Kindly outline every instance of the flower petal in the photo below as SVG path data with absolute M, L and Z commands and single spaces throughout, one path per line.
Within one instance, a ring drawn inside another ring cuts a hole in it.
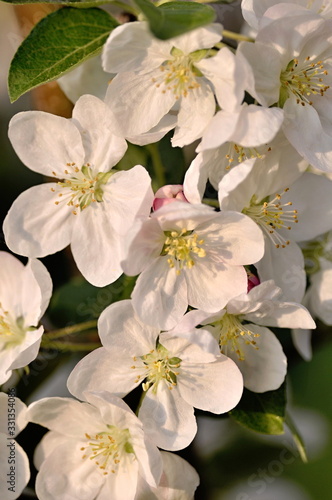
M 52 184 L 47 183 L 39 186 L 35 186 L 20 194 L 11 207 L 5 219 L 3 227 L 7 245 L 13 251 L 18 254 L 33 257 L 43 257 L 63 249 L 69 244 L 75 219 L 71 212 L 71 208 L 63 201 L 58 205 L 54 204 L 55 196 L 50 191 Z
M 74 162 L 78 165 L 83 165 L 84 159 L 84 151 L 80 133 L 74 123 L 67 119 L 51 114 L 40 111 L 28 111 L 16 114 L 10 122 L 8 134 L 15 151 L 23 163 L 32 170 L 47 176 L 54 176 L 51 172 L 55 172 L 60 178 L 64 178 L 64 172 L 66 168 L 66 164 Z

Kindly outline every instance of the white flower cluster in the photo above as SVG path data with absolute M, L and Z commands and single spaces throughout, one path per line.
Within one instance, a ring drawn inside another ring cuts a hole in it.
M 0 253 L 0 298 L 1 384 L 9 378 L 12 370 L 28 365 L 37 355 L 43 328 L 37 326 L 51 295 L 51 283 L 47 271 L 37 259 L 71 246 L 72 255 L 82 275 L 96 287 L 113 283 L 123 273 L 138 277 L 131 298 L 108 305 L 97 322 L 102 346 L 81 359 L 68 379 L 68 389 L 76 399 L 46 398 L 29 406 L 27 418 L 50 429 L 36 450 L 37 481 L 36 490 L 39 500 L 115 500 L 192 499 L 199 479 L 188 463 L 168 452 L 183 449 L 191 443 L 197 430 L 194 408 L 219 414 L 232 410 L 241 398 L 243 387 L 258 393 L 279 389 L 287 372 L 287 360 L 280 343 L 269 327 L 293 328 L 295 343 L 305 357 L 309 357 L 308 333 L 316 326 L 309 312 L 332 325 L 331 288 L 332 181 L 324 174 L 332 171 L 332 2 L 297 0 L 280 3 L 273 0 L 242 0 L 243 14 L 256 39 L 239 43 L 236 52 L 221 42 L 223 27 L 215 23 L 166 41 L 154 38 L 144 21 L 125 23 L 112 31 L 101 56 L 104 71 L 114 74 L 103 101 L 91 94 L 78 97 L 71 120 L 38 111 L 21 112 L 10 121 L 9 138 L 23 164 L 55 181 L 30 188 L 19 196 L 10 209 L 3 226 L 7 246 L 15 253 L 31 258 L 26 267 L 8 253 Z M 182 147 L 198 140 L 197 155 L 186 172 L 183 186 L 164 186 L 154 195 L 148 170 L 139 164 L 127 171 L 115 169 L 130 143 L 146 145 L 157 141 L 173 128 L 172 145 Z M 143 395 L 136 416 L 121 399 L 138 386 Z M 204 197 L 208 180 L 216 192 L 215 208 Z M 311 272 L 307 294 L 305 264 L 311 257 Z M 95 94 L 103 94 L 98 79 Z M 244 103 L 245 93 L 253 99 Z

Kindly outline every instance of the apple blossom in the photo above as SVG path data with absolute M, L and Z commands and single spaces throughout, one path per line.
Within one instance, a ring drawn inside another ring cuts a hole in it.
M 308 9 L 315 13 L 320 15 L 325 18 L 332 18 L 332 4 L 331 0 L 282 0 L 281 2 L 278 0 L 242 0 L 241 8 L 243 16 L 247 23 L 254 29 L 258 30 L 261 19 L 267 10 L 271 7 L 277 4 L 283 4 L 284 9 L 288 3 L 293 5 L 294 4 Z
M 9 136 L 16 152 L 20 158 L 30 169 L 55 178 L 57 182 L 32 187 L 20 195 L 10 209 L 4 223 L 4 231 L 7 244 L 16 253 L 32 257 L 42 257 L 60 250 L 70 244 L 75 262 L 86 279 L 96 286 L 104 286 L 116 280 L 122 273 L 120 262 L 124 257 L 124 239 L 136 216 L 149 214 L 153 196 L 150 177 L 145 169 L 138 165 L 128 171 L 115 171 L 110 169 L 123 157 L 127 147 L 125 139 L 118 137 L 113 115 L 104 103 L 95 97 L 86 95 L 77 100 L 71 120 L 38 111 L 24 112 L 14 116 L 9 126 Z
M 23 490 L 29 481 L 30 475 L 29 461 L 27 455 L 20 445 L 16 442 L 15 437 L 24 429 L 28 422 L 26 417 L 27 407 L 21 400 L 10 393 L 8 394 L 1 392 L 0 395 L 0 447 L 1 451 L 0 456 L 0 488 L 2 500 L 14 500 L 20 497 Z
M 289 4 L 277 4 L 266 12 L 261 22 L 263 27 L 259 30 L 255 43 L 244 42 L 240 44 L 238 50 L 248 60 L 254 74 L 254 82 L 246 90 L 263 106 L 267 107 L 276 105 L 283 109 L 284 115 L 283 130 L 287 138 L 298 152 L 310 163 L 317 168 L 324 171 L 331 171 L 332 155 L 331 147 L 332 133 L 332 123 L 330 118 L 332 109 L 331 67 L 332 47 L 332 19 L 326 20 L 308 10 Z
M 154 211 L 176 200 L 186 202 L 188 202 L 183 192 L 183 185 L 167 185 L 158 189 L 155 195 L 153 203 L 153 209 Z
M 275 286 L 274 281 L 266 281 L 252 288 L 248 293 L 244 293 L 230 300 L 223 309 L 212 315 L 198 310 L 187 313 L 183 319 L 172 331 L 174 335 L 183 335 L 183 331 L 186 331 L 201 324 L 210 331 L 219 342 L 221 352 L 232 359 L 237 365 L 243 374 L 245 387 L 255 392 L 263 392 L 277 389 L 282 383 L 286 374 L 287 362 L 280 343 L 272 332 L 266 326 L 286 328 L 315 328 L 315 324 L 306 308 L 300 304 L 283 301 L 281 288 Z
M 234 55 L 226 47 L 217 52 L 211 49 L 221 40 L 222 25 L 213 24 L 165 41 L 154 38 L 145 22 L 134 22 L 120 26 L 113 30 L 104 48 L 103 57 L 103 66 L 106 71 L 117 74 L 109 86 L 106 96 L 106 102 L 121 122 L 123 135 L 130 136 L 141 134 L 156 126 L 165 115 L 170 112 L 177 114 L 177 124 L 172 142 L 173 146 L 182 146 L 190 143 L 201 136 L 204 129 L 214 114 L 216 109 L 214 91 L 228 110 L 241 103 L 246 79 L 244 67 L 234 68 Z
M 151 487 L 158 487 L 162 471 L 162 461 L 158 449 L 144 433 L 142 424 L 131 410 L 123 401 L 107 392 L 85 393 L 85 403 L 68 398 L 45 398 L 30 405 L 28 409 L 29 420 L 49 428 L 50 432 L 45 435 L 36 452 L 35 464 L 39 470 L 36 482 L 36 492 L 39 500 L 65 500 L 69 498 L 84 500 L 103 500 L 107 498 L 114 500 L 123 500 L 124 491 L 128 500 L 135 500 L 139 479 L 143 478 Z
M 135 313 L 130 299 L 113 304 L 104 310 L 99 319 L 99 334 L 104 347 L 90 353 L 77 364 L 68 380 L 68 388 L 75 397 L 82 398 L 85 390 L 107 390 L 122 398 L 141 383 L 145 395 L 139 407 L 138 415 L 144 425 L 146 432 L 157 445 L 168 450 L 176 450 L 186 447 L 193 439 L 197 430 L 193 407 L 219 414 L 230 410 L 240 401 L 243 388 L 242 376 L 234 363 L 219 353 L 218 345 L 209 332 L 202 330 L 192 331 L 184 338 L 144 324 Z
M 48 272 L 42 263 L 34 259 L 30 260 L 25 267 L 17 258 L 6 252 L 0 252 L 0 373 L 0 385 L 10 378 L 12 370 L 24 367 L 37 357 L 42 335 L 44 330 L 42 326 L 38 327 L 39 320 L 43 315 L 48 305 L 52 291 L 52 282 Z
M 135 311 L 145 323 L 167 330 L 175 326 L 187 309 L 188 305 L 213 312 L 224 306 L 229 299 L 247 290 L 247 276 L 243 265 L 255 263 L 260 260 L 264 252 L 263 234 L 248 217 L 238 213 L 225 211 L 215 212 L 211 207 L 175 201 L 154 212 L 149 219 L 137 224 L 130 242 L 126 259 L 122 264 L 124 271 L 127 275 L 136 275 L 141 273 L 136 283 L 132 296 Z

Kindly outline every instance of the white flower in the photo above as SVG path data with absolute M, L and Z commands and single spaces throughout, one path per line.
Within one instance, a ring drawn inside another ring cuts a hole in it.
M 198 149 L 202 150 L 193 161 L 186 173 L 184 181 L 184 194 L 191 203 L 198 203 L 202 200 L 206 187 L 207 179 L 217 191 L 218 185 L 224 175 L 232 168 L 248 160 L 256 158 L 256 162 L 262 165 L 262 172 L 264 169 L 266 178 L 268 178 L 271 172 L 278 170 L 282 179 L 284 170 L 290 183 L 294 182 L 309 165 L 297 152 L 281 132 L 269 143 L 267 134 L 265 137 L 268 142 L 258 147 L 254 139 L 257 122 L 251 120 L 247 123 L 251 132 L 252 142 L 246 144 L 235 142 L 228 142 L 216 148 L 203 150 L 202 145 L 204 141 L 199 145 Z M 251 108 L 248 106 L 243 108 L 240 116 Z M 269 119 L 269 113 L 264 114 L 264 124 L 266 119 Z M 260 110 L 267 112 L 272 110 L 261 107 Z M 230 140 L 234 141 L 234 136 L 232 135 Z M 250 115 L 243 117 L 248 119 Z M 293 173 L 293 179 L 289 178 Z M 213 120 L 218 116 L 218 112 Z
M 212 312 L 220 309 L 233 297 L 247 290 L 247 278 L 243 265 L 257 262 L 263 255 L 264 247 L 262 234 L 249 218 L 238 213 L 225 211 L 217 213 L 211 207 L 175 201 L 159 209 L 151 215 L 150 219 L 140 223 L 131 241 L 126 259 L 122 264 L 124 271 L 127 275 L 136 275 L 141 273 L 136 283 L 132 296 L 134 309 L 144 322 L 166 330 L 172 328 L 180 319 L 189 305 Z
M 38 327 L 39 320 L 43 315 L 48 305 L 52 291 L 52 283 L 48 272 L 42 263 L 33 259 L 25 266 L 11 254 L 4 252 L 0 252 L 0 385 L 10 378 L 12 370 L 26 366 L 37 356 L 43 332 L 43 326 Z
M 332 325 L 332 233 L 328 233 L 312 241 L 305 243 L 302 250 L 306 261 L 310 284 L 305 295 L 302 303 L 306 306 L 314 317 L 319 319 L 327 325 Z M 311 330 L 295 329 L 292 332 L 293 343 L 298 351 L 305 360 L 309 360 L 312 358 L 311 339 Z
M 147 483 L 142 480 L 139 481 L 137 494 L 135 500 L 193 500 L 195 491 L 199 483 L 199 476 L 193 467 L 187 462 L 176 454 L 162 451 L 161 455 L 163 463 L 163 473 L 158 488 L 152 488 Z
M 221 38 L 222 25 L 214 24 L 200 28 L 170 40 L 162 41 L 155 38 L 150 32 L 146 22 L 134 22 L 122 25 L 113 30 L 105 46 L 103 54 L 103 65 L 105 70 L 114 73 L 118 73 L 109 86 L 106 97 L 106 101 L 121 122 L 123 134 L 127 136 L 137 135 L 147 131 L 156 126 L 165 115 L 171 111 L 177 114 L 177 124 L 173 140 L 173 146 L 182 146 L 190 143 L 201 136 L 204 129 L 215 112 L 214 90 L 227 110 L 241 103 L 245 84 L 240 67 L 235 74 L 234 56 L 226 47 L 216 54 L 216 50 L 210 50 Z
M 314 13 L 320 14 L 324 18 L 332 18 L 332 4 L 331 0 L 282 0 L 282 3 L 278 0 L 242 0 L 242 4 L 241 4 L 243 16 L 247 23 L 253 28 L 257 30 L 259 29 L 260 22 L 263 16 L 269 8 L 280 3 L 282 4 L 283 14 L 285 16 L 289 15 L 295 7 L 294 3 L 297 6 L 309 9 Z M 284 4 L 292 4 L 289 6 Z
M 0 397 L 0 488 L 2 500 L 14 500 L 20 496 L 30 477 L 29 461 L 25 452 L 19 444 L 15 441 L 15 437 L 24 429 L 27 424 L 26 412 L 27 410 L 26 405 L 13 395 L 0 392 Z
M 162 463 L 159 451 L 143 432 L 142 424 L 125 403 L 118 398 L 106 392 L 84 394 L 87 402 L 79 402 L 69 398 L 45 398 L 30 405 L 28 411 L 29 420 L 49 428 L 51 432 L 46 434 L 36 450 L 35 464 L 39 470 L 36 482 L 36 492 L 39 500 L 66 500 L 70 498 L 84 500 L 103 500 L 107 498 L 114 500 L 123 500 L 125 494 L 126 500 L 135 500 L 138 483 L 141 476 L 151 487 L 156 487 L 159 483 L 162 471 Z
M 113 114 L 102 101 L 92 96 L 84 96 L 76 103 L 71 120 L 38 111 L 24 112 L 14 116 L 10 124 L 9 136 L 16 152 L 20 158 L 30 169 L 55 178 L 58 182 L 48 183 L 30 188 L 19 196 L 10 209 L 4 223 L 4 231 L 7 244 L 14 252 L 31 257 L 41 257 L 61 250 L 70 244 L 73 256 L 79 269 L 88 281 L 97 286 L 103 286 L 116 280 L 122 273 L 120 262 L 123 257 L 124 239 L 136 216 L 149 213 L 153 198 L 149 175 L 142 166 L 137 166 L 128 171 L 114 171 L 110 169 L 123 157 L 127 147 L 125 140 L 113 134 L 116 132 Z
M 322 176 L 304 172 L 294 183 L 297 173 L 291 170 L 287 171 L 284 167 L 266 172 L 260 162 L 249 160 L 236 167 L 223 177 L 219 184 L 219 199 L 221 208 L 225 210 L 237 210 L 244 213 L 257 223 L 264 233 L 265 239 L 265 255 L 256 265 L 261 280 L 273 279 L 282 290 L 289 301 L 301 302 L 304 294 L 306 285 L 303 256 L 299 246 L 294 242 L 312 238 L 331 228 L 332 203 L 330 194 L 332 187 L 331 181 Z
M 310 163 L 317 168 L 326 171 L 331 171 L 332 157 L 332 123 L 331 119 L 332 109 L 331 67 L 332 47 L 332 19 L 326 20 L 310 11 L 296 7 L 292 11 L 292 15 L 284 17 L 284 4 L 279 4 L 269 9 L 262 21 L 262 26 L 254 43 L 242 42 L 238 50 L 245 56 L 253 70 L 255 82 L 246 89 L 261 105 L 268 107 L 276 104 L 284 110 L 283 130 L 287 138 L 298 152 Z
M 230 410 L 238 403 L 242 395 L 243 385 L 241 373 L 233 362 L 219 353 L 218 344 L 209 332 L 202 330 L 194 330 L 184 333 L 182 337 L 145 325 L 134 312 L 131 301 L 127 300 L 112 304 L 101 315 L 99 321 L 99 332 L 103 347 L 94 351 L 80 361 L 68 379 L 68 387 L 71 393 L 77 397 L 82 398 L 85 390 L 107 390 L 122 398 L 141 383 L 145 394 L 140 406 L 138 415 L 144 425 L 145 431 L 159 447 L 169 450 L 177 450 L 186 447 L 193 439 L 197 430 L 193 407 L 219 414 Z
M 280 288 L 276 287 L 273 281 L 266 281 L 254 287 L 247 293 L 230 300 L 224 309 L 212 315 L 199 311 L 190 311 L 172 332 L 181 335 L 179 332 L 195 327 L 199 324 L 212 326 L 207 327 L 218 341 L 222 353 L 234 360 L 243 374 L 245 387 L 255 392 L 263 392 L 276 389 L 281 385 L 286 374 L 287 362 L 280 343 L 272 332 L 266 326 L 285 328 L 315 328 L 315 324 L 306 308 L 296 303 L 283 301 Z

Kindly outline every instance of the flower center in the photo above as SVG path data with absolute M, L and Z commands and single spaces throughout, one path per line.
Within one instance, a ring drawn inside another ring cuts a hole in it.
M 110 176 L 115 172 L 111 171 L 106 173 L 100 172 L 96 174 L 91 167 L 89 163 L 87 165 L 83 165 L 81 169 L 78 168 L 75 163 L 67 163 L 67 167 L 64 171 L 65 176 L 63 181 L 59 182 L 54 187 L 50 188 L 52 192 L 57 193 L 58 197 L 64 199 L 69 207 L 73 207 L 72 213 L 77 216 L 77 210 L 81 211 L 87 207 L 93 202 L 99 202 L 103 201 L 103 192 L 102 185 L 106 183 Z M 59 205 L 61 201 L 57 200 L 54 204 Z M 52 172 L 53 176 L 57 177 L 56 172 Z M 61 191 L 59 193 L 58 191 L 60 187 Z
M 143 382 L 142 387 L 145 392 L 151 387 L 153 392 L 156 393 L 159 382 L 163 380 L 171 391 L 177 384 L 177 377 L 180 372 L 178 371 L 182 360 L 179 357 L 171 356 L 165 347 L 158 343 L 156 349 L 152 350 L 147 354 L 141 357 L 146 369 L 146 382 Z
M 245 327 L 238 316 L 226 313 L 222 318 L 222 319 L 213 324 L 219 329 L 219 343 L 221 352 L 227 356 L 228 351 L 237 353 L 239 361 L 243 361 L 245 358 L 243 351 L 241 348 L 241 342 L 250 345 L 257 350 L 258 350 L 255 339 L 261 335 L 254 333 L 247 329 Z
M 106 476 L 109 472 L 116 473 L 122 461 L 123 462 L 132 461 L 136 460 L 135 452 L 131 443 L 131 436 L 128 429 L 121 429 L 115 426 L 107 425 L 107 431 L 101 432 L 93 436 L 86 433 L 85 436 L 88 441 L 87 445 L 80 449 L 84 452 L 82 459 L 88 458 L 94 461 L 99 468 L 100 468 Z
M 184 267 L 191 269 L 195 264 L 194 257 L 206 257 L 206 251 L 200 246 L 204 244 L 204 239 L 198 239 L 198 234 L 183 228 L 181 231 L 165 231 L 164 233 L 166 237 L 163 249 L 162 250 L 161 255 L 167 255 L 168 257 L 167 261 L 170 268 L 176 268 L 176 273 L 179 275 Z
M 282 71 L 280 78 L 281 85 L 280 89 L 279 106 L 282 107 L 291 94 L 295 95 L 297 103 L 303 106 L 307 104 L 312 105 L 312 101 L 310 100 L 310 96 L 315 95 L 323 96 L 326 91 L 331 87 L 324 82 L 325 77 L 328 75 L 328 71 L 324 67 L 323 61 L 310 62 L 311 57 L 307 56 L 304 61 L 300 63 L 298 59 L 291 60 L 287 66 L 286 70 Z
M 165 61 L 159 68 L 161 73 L 152 80 L 158 88 L 162 86 L 162 93 L 169 91 L 174 92 L 176 99 L 187 96 L 189 91 L 200 87 L 200 83 L 197 81 L 197 77 L 202 76 L 198 69 L 194 65 L 195 62 L 204 56 L 186 55 L 179 49 L 173 48 L 171 52 L 173 57 L 169 60 Z M 197 51 L 204 53 L 207 51 Z
M 228 164 L 225 168 L 229 170 L 234 162 L 237 164 L 241 163 L 246 160 L 253 158 L 257 158 L 262 159 L 267 152 L 271 151 L 271 147 L 267 146 L 264 152 L 260 146 L 261 152 L 256 148 L 243 147 L 235 143 L 230 142 L 229 147 L 227 153 L 224 157 L 228 160 Z
M 15 321 L 8 312 L 3 309 L 0 302 L 0 349 L 4 349 L 13 347 L 22 343 L 24 339 L 26 330 L 23 327 L 23 318 L 19 318 Z
M 290 191 L 287 187 L 282 194 L 276 194 L 272 200 L 261 203 L 257 203 L 256 195 L 253 196 L 250 203 L 250 207 L 244 209 L 242 212 L 254 220 L 271 240 L 276 247 L 277 248 L 284 248 L 291 242 L 285 239 L 277 230 L 283 228 L 291 231 L 290 223 L 298 223 L 297 210 L 288 210 L 287 207 L 291 206 L 292 202 L 281 204 L 280 201 L 284 193 Z

